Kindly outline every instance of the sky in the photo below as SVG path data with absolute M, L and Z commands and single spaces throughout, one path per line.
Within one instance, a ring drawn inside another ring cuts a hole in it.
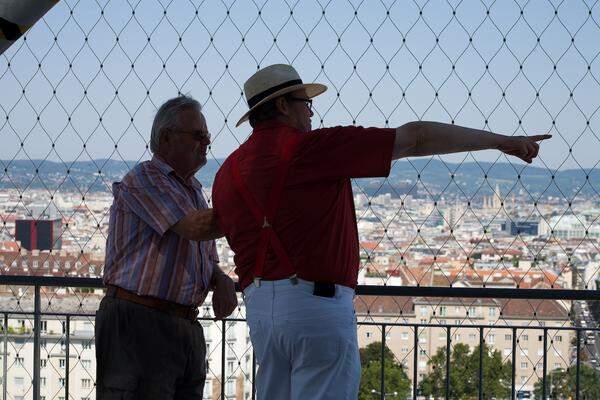
M 330 88 L 314 101 L 313 127 L 342 125 L 385 126 L 394 127 L 413 120 L 436 120 L 512 135 L 553 134 L 554 138 L 544 143 L 535 165 L 554 169 L 593 168 L 599 163 L 600 133 L 600 58 L 600 6 L 590 1 L 450 1 L 356 1 L 340 0 L 264 1 L 112 0 L 84 1 L 62 0 L 32 29 L 0 57 L 0 159 L 41 159 L 69 161 L 105 158 L 140 160 L 150 157 L 146 145 L 153 116 L 160 103 L 182 92 L 200 100 L 213 138 L 211 157 L 225 158 L 251 133 L 248 124 L 235 128 L 237 120 L 247 109 L 242 92 L 243 83 L 257 68 L 276 63 L 292 63 L 306 82 L 321 82 Z M 443 156 L 443 161 L 508 160 L 493 150 L 475 154 Z

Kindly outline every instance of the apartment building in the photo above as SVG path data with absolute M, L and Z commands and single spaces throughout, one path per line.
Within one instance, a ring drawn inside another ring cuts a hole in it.
M 90 400 L 95 399 L 96 364 L 94 338 L 94 317 L 70 316 L 68 324 L 65 316 L 42 316 L 40 335 L 40 388 L 41 400 Z M 212 307 L 209 297 L 200 310 L 200 315 L 207 347 L 207 378 L 205 384 L 204 399 L 221 399 L 222 381 L 225 400 L 246 400 L 251 398 L 252 384 L 252 352 L 247 325 L 242 321 L 212 321 Z M 7 314 L 0 314 L 0 397 L 6 392 L 8 398 L 14 400 L 32 400 L 34 350 L 33 315 Z M 42 307 L 44 312 L 57 314 L 84 313 L 93 315 L 102 297 L 101 290 L 96 293 L 73 293 L 62 288 L 42 293 Z M 16 287 L 4 287 L 0 292 L 0 309 L 4 311 L 33 311 L 32 291 Z M 243 309 L 235 317 L 244 318 Z M 224 352 L 221 344 L 224 340 Z
M 550 329 L 554 327 L 571 326 L 568 305 L 554 300 L 437 298 L 419 297 L 415 298 L 374 296 L 358 296 L 355 303 L 358 321 L 394 324 L 401 326 L 388 326 L 386 333 L 386 343 L 399 362 L 403 364 L 409 377 L 413 377 L 415 324 L 422 325 L 418 328 L 417 355 L 417 372 L 419 381 L 431 370 L 428 361 L 439 349 L 447 344 L 447 327 L 432 327 L 428 325 L 446 325 L 450 327 L 451 346 L 460 343 L 467 344 L 472 349 L 480 344 L 480 325 L 493 326 L 482 330 L 484 343 L 494 349 L 500 351 L 504 361 L 512 361 L 513 336 L 516 332 L 516 351 L 515 358 L 517 390 L 532 392 L 535 384 L 542 376 L 544 347 L 544 328 L 547 328 L 547 371 L 571 366 L 571 343 L 574 331 Z M 375 325 L 359 326 L 358 335 L 360 348 L 382 340 L 382 329 Z

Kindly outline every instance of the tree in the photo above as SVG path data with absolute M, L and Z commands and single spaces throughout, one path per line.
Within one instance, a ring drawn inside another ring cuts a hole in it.
M 451 349 L 450 360 L 450 392 L 448 397 L 454 399 L 474 399 L 478 397 L 479 389 L 479 346 L 475 347 L 472 352 L 467 344 L 458 343 Z M 503 362 L 500 352 L 496 350 L 492 350 L 484 344 L 483 353 L 483 399 L 510 398 L 511 373 L 512 366 L 510 361 Z M 421 393 L 426 396 L 432 396 L 436 398 L 443 398 L 446 393 L 445 385 L 446 371 L 446 347 L 438 348 L 436 354 L 427 362 L 432 371 L 424 377 L 420 384 Z
M 549 373 L 546 378 L 546 396 L 551 399 L 567 399 L 575 397 L 576 385 L 576 366 L 573 365 L 566 369 L 556 369 Z M 580 399 L 597 399 L 600 392 L 600 376 L 593 368 L 585 364 L 580 364 Z M 543 380 L 541 379 L 534 385 L 534 394 L 536 399 L 541 399 L 542 393 L 542 388 Z
M 380 395 L 373 394 L 372 389 L 381 393 L 381 356 L 382 342 L 374 342 L 364 348 L 360 349 L 361 366 L 362 370 L 359 394 L 359 400 L 372 400 L 380 398 Z M 411 394 L 411 383 L 402 365 L 398 363 L 390 349 L 386 346 L 384 350 L 384 371 L 385 385 L 384 389 L 385 393 L 391 393 L 396 392 L 399 394 L 393 398 L 401 399 L 405 399 Z

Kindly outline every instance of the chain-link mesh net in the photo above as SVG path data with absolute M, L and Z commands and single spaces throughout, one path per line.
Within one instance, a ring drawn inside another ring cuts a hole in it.
M 136 163 L 149 158 L 149 132 L 153 114 L 162 102 L 182 92 L 201 101 L 212 137 L 209 162 L 198 174 L 209 202 L 213 176 L 221 161 L 250 134 L 249 126 L 233 127 L 247 108 L 242 91 L 243 82 L 257 69 L 278 62 L 294 64 L 305 81 L 323 82 L 330 90 L 315 100 L 313 126 L 359 125 L 394 127 L 413 120 L 436 120 L 512 135 L 553 134 L 532 166 L 492 151 L 396 161 L 388 178 L 353 181 L 361 247 L 360 284 L 423 286 L 463 286 L 595 289 L 599 262 L 600 214 L 598 165 L 600 85 L 597 77 L 600 29 L 597 2 L 591 1 L 308 1 L 68 1 L 61 1 L 0 57 L 0 219 L 1 274 L 99 277 L 102 273 L 112 184 Z M 356 304 L 359 321 L 378 323 L 461 325 L 450 330 L 452 356 L 457 344 L 467 344 L 472 353 L 482 346 L 499 351 L 501 360 L 512 362 L 512 336 L 516 334 L 516 388 L 533 392 L 541 375 L 539 334 L 525 329 L 513 332 L 511 326 L 540 327 L 594 326 L 595 304 L 535 300 L 360 296 Z M 70 398 L 94 398 L 95 361 L 88 354 L 93 343 L 93 317 L 74 317 L 67 346 L 64 313 L 92 314 L 103 293 L 96 289 L 42 289 L 44 320 L 41 389 L 46 399 L 62 399 L 67 372 L 61 356 L 70 345 Z M 245 398 L 252 390 L 252 356 L 244 322 L 205 323 L 209 363 L 206 398 Z M 10 400 L 31 396 L 32 316 L 17 313 L 32 312 L 33 288 L 4 287 L 1 304 L 9 325 L 3 324 L 6 351 L 3 386 Z M 414 351 L 419 385 L 435 371 L 437 349 L 446 345 L 447 328 L 423 328 L 415 348 L 413 326 L 390 327 L 388 345 L 412 381 Z M 575 332 L 547 330 L 548 371 L 572 367 Z M 31 250 L 16 232 L 47 228 L 38 220 L 60 221 L 49 250 Z M 359 328 L 360 346 L 381 341 L 382 329 L 366 325 Z M 595 336 L 581 333 L 581 346 L 589 363 L 596 358 Z M 223 239 L 218 244 L 222 268 L 233 268 L 232 255 Z M 482 331 L 464 325 L 495 325 Z M 232 317 L 244 319 L 242 307 Z

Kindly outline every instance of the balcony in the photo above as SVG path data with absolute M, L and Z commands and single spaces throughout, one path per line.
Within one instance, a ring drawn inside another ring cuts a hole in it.
M 186 92 L 200 101 L 213 139 L 206 164 L 197 174 L 209 202 L 213 177 L 221 163 L 249 134 L 249 127 L 235 128 L 235 121 L 248 109 L 240 89 L 251 72 L 272 63 L 292 63 L 306 80 L 325 82 L 330 89 L 314 101 L 313 127 L 352 125 L 395 127 L 414 120 L 432 120 L 514 135 L 553 134 L 531 166 L 495 151 L 397 160 L 387 178 L 353 180 L 361 260 L 356 307 L 363 366 L 361 400 L 400 398 L 520 399 L 525 398 L 598 398 L 600 289 L 600 189 L 599 46 L 598 2 L 451 0 L 442 2 L 422 1 L 186 1 L 182 2 L 105 0 L 86 2 L 61 0 L 49 10 L 28 9 L 35 20 L 4 25 L 0 33 L 0 229 L 1 400 L 95 398 L 94 313 L 103 294 L 101 284 L 112 182 L 120 180 L 127 170 L 150 157 L 149 142 L 152 116 L 163 100 Z M 254 399 L 254 361 L 242 306 L 228 321 L 213 322 L 209 304 L 199 310 L 207 340 L 209 368 L 204 397 L 211 399 Z M 231 273 L 234 256 L 223 239 L 217 242 L 222 267 Z M 36 245 L 23 232 L 35 233 Z
M 363 374 L 360 399 L 409 398 L 415 399 L 472 397 L 481 399 L 560 398 L 565 389 L 572 391 L 573 398 L 587 398 L 597 381 L 600 354 L 597 339 L 598 327 L 585 328 L 573 326 L 571 313 L 583 302 L 600 301 L 600 292 L 585 290 L 358 286 L 356 305 Z M 14 276 L 0 276 L 0 286 L 3 290 L 0 314 L 3 319 L 2 342 L 2 391 L 6 396 L 42 399 L 50 393 L 67 399 L 71 395 L 94 398 L 95 358 L 92 325 L 95 308 L 102 296 L 102 285 L 99 279 Z M 256 368 L 244 321 L 243 305 L 232 318 L 215 323 L 210 316 L 200 318 L 207 336 L 209 367 L 206 392 L 213 399 L 255 397 L 253 382 Z M 529 304 L 537 310 L 535 319 L 519 314 L 518 305 Z M 502 313 L 491 312 L 499 303 Z M 62 332 L 49 332 L 55 326 Z M 445 315 L 436 315 L 442 308 Z M 473 315 L 473 307 L 480 311 Z

